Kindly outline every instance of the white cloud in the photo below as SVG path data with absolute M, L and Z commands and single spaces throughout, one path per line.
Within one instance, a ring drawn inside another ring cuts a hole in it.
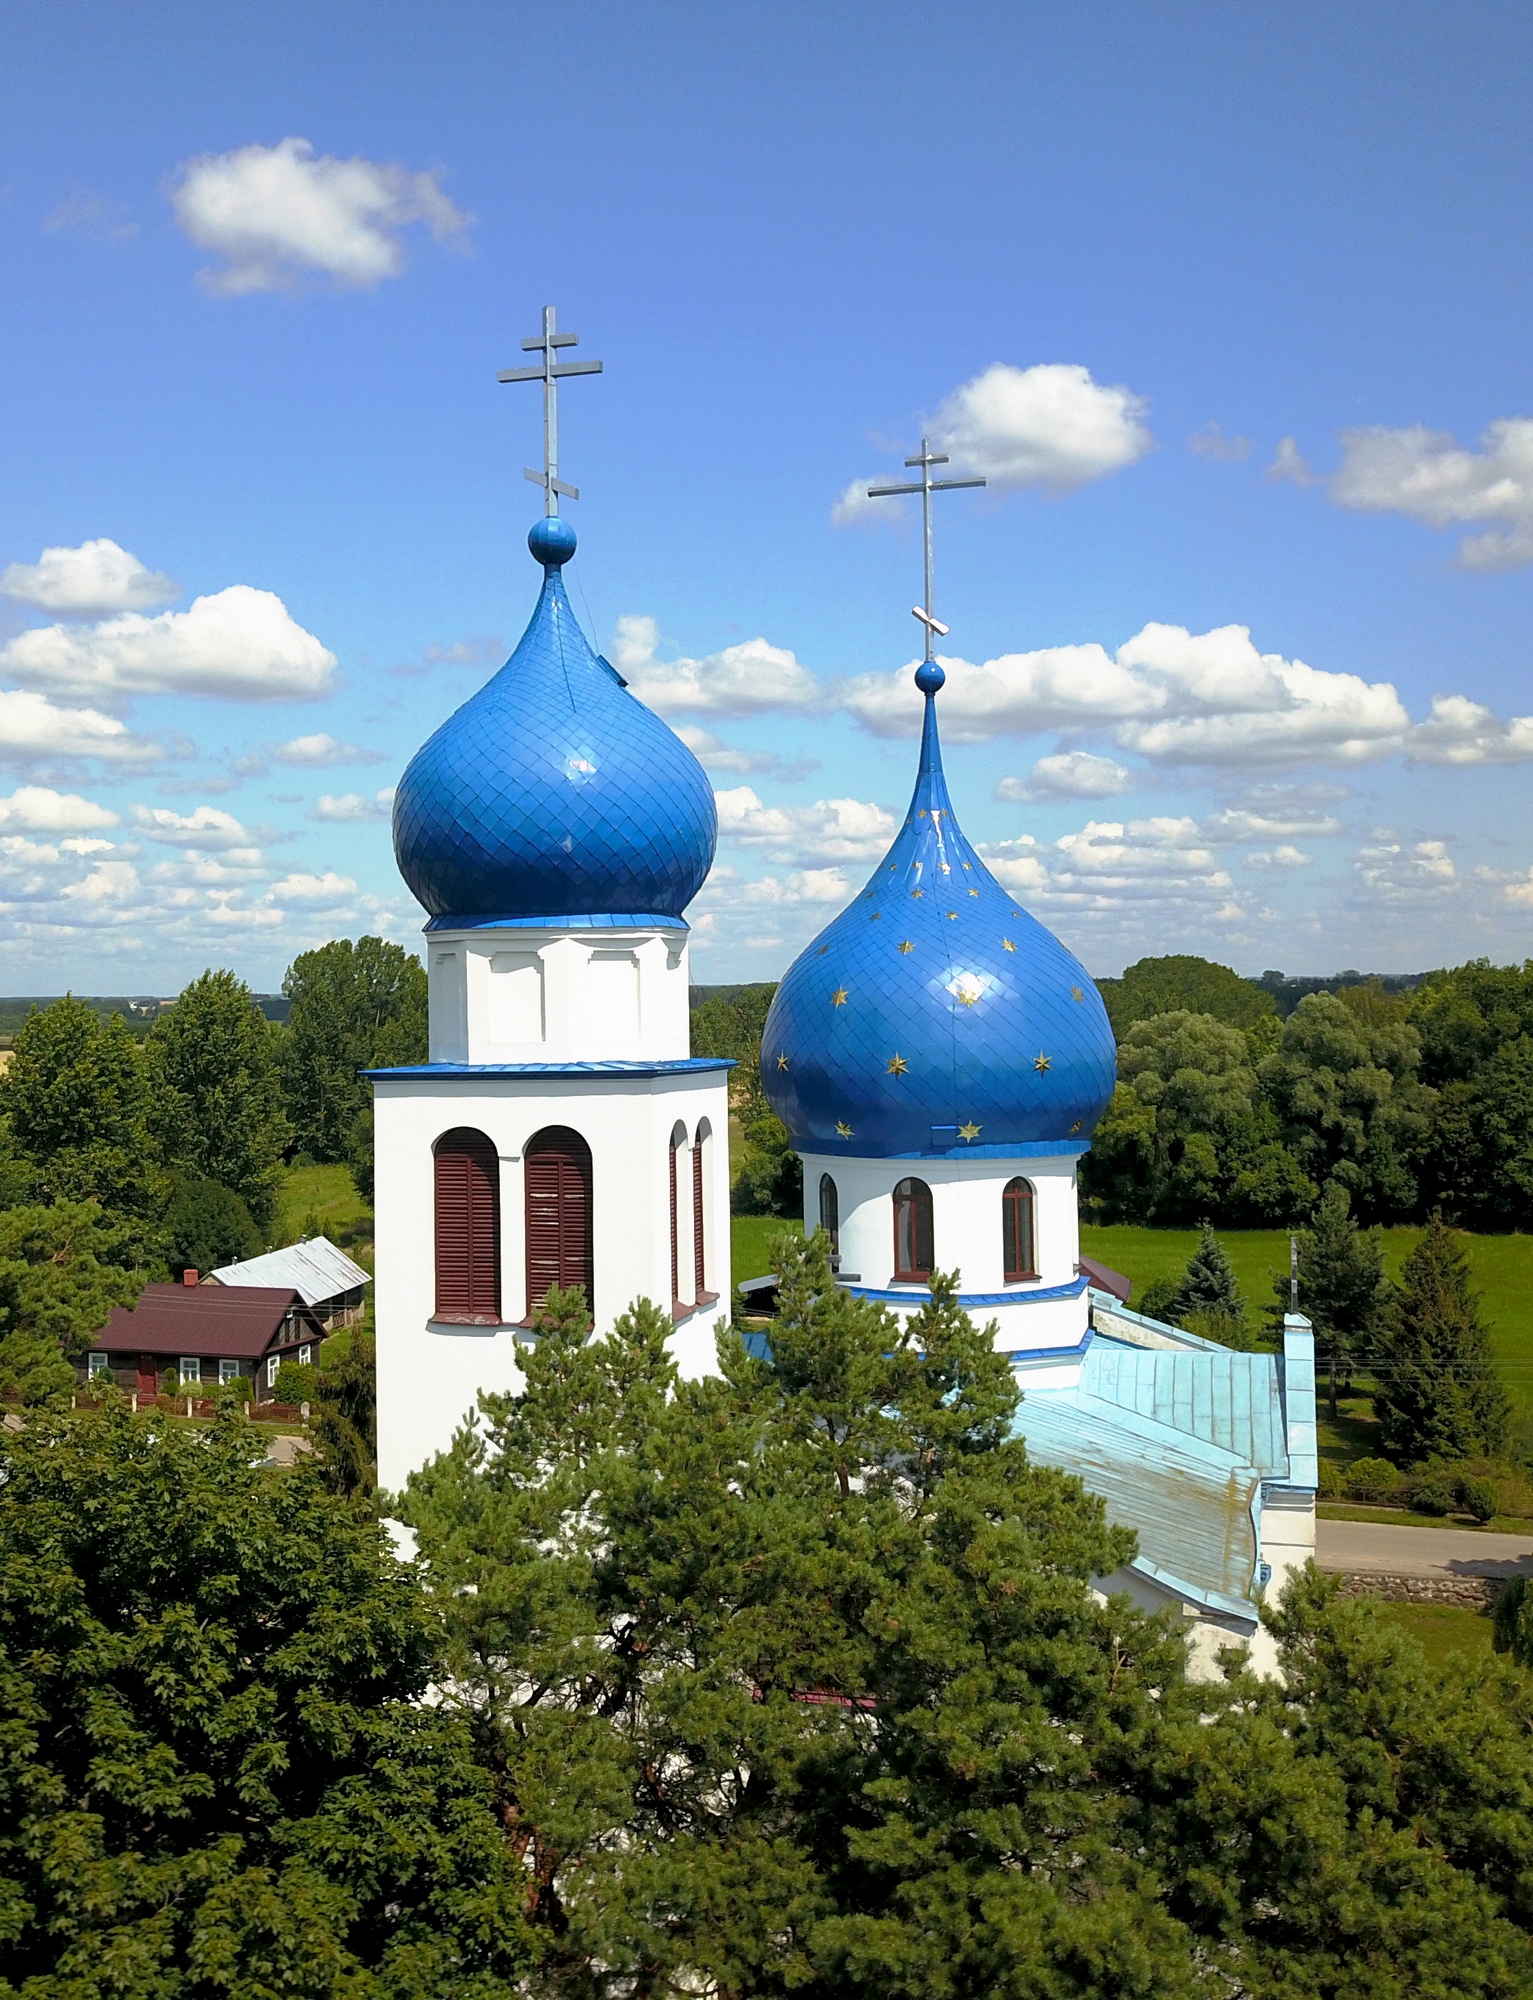
M 61 708 L 42 694 L 23 690 L 0 691 L 0 765 L 10 768 L 89 758 L 117 764 L 145 764 L 164 755 L 159 746 L 129 731 L 123 722 L 91 708 Z
M 1216 461 L 1236 463 L 1243 462 L 1250 456 L 1251 440 L 1244 435 L 1226 436 L 1217 420 L 1210 420 L 1188 438 L 1188 447 L 1195 455 Z
M 290 289 L 308 274 L 322 274 L 344 288 L 369 287 L 402 273 L 405 259 L 399 231 L 411 223 L 424 223 L 439 242 L 460 239 L 471 219 L 442 192 L 438 172 L 413 172 L 396 164 L 315 155 L 309 141 L 291 136 L 270 147 L 254 144 L 220 155 L 203 155 L 183 163 L 172 197 L 177 222 L 192 241 L 225 261 L 198 274 L 207 288 L 224 296 Z
M 1306 488 L 1319 482 L 1311 471 L 1307 462 L 1301 453 L 1294 437 L 1286 436 L 1279 441 L 1273 461 L 1267 468 L 1266 476 L 1271 482 L 1287 481 Z
M 1000 881 L 1019 897 L 1086 914 L 1141 907 L 1196 907 L 1205 918 L 1228 923 L 1246 915 L 1228 875 L 1191 817 L 1158 816 L 1132 823 L 1088 821 L 1085 827 L 1047 844 L 1027 835 L 1015 841 L 981 844 L 980 853 Z
M 339 741 L 331 735 L 322 732 L 297 737 L 284 743 L 269 747 L 267 753 L 273 762 L 289 766 L 318 768 L 349 763 L 373 763 L 385 760 L 381 753 Z
M 1350 762 L 1382 756 L 1401 747 L 1411 721 L 1394 687 L 1257 652 L 1247 627 L 1231 625 L 1197 636 L 1177 626 L 1151 623 L 1112 655 L 1095 642 L 1002 656 L 979 665 L 942 656 L 948 680 L 939 705 L 944 733 L 950 741 L 969 742 L 1093 724 L 1109 729 L 1120 746 L 1164 762 L 1254 765 L 1317 761 Z M 913 734 L 922 703 L 906 668 L 849 682 L 845 706 L 874 733 L 887 736 Z
M 688 712 L 740 717 L 779 711 L 802 711 L 820 706 L 824 698 L 818 683 L 791 653 L 758 637 L 702 658 L 657 659 L 659 632 L 654 618 L 625 615 L 618 620 L 609 658 L 628 682 L 631 692 L 661 715 Z
M 950 456 L 956 473 L 980 473 L 999 488 L 1039 487 L 1054 492 L 1069 491 L 1135 463 L 1154 443 L 1142 419 L 1148 405 L 1124 386 L 1102 386 L 1079 364 L 1040 364 L 1024 369 L 998 362 L 949 395 L 932 419 L 931 435 Z
M 0 574 L 0 594 L 32 607 L 63 616 L 101 617 L 113 613 L 142 610 L 177 597 L 181 589 L 170 577 L 151 571 L 136 557 L 108 538 L 97 538 L 75 548 L 60 546 L 45 548 L 36 564 L 11 563 Z
M 23 786 L 0 801 L 0 827 L 24 829 L 29 832 L 72 833 L 119 826 L 121 820 L 115 812 L 75 794 L 63 794 L 45 787 Z
M 1256 850 L 1245 856 L 1245 864 L 1250 867 L 1264 869 L 1293 869 L 1309 865 L 1312 857 L 1290 844 L 1285 844 L 1271 850 Z
M 721 838 L 769 851 L 770 858 L 802 867 L 819 867 L 850 862 L 871 862 L 880 859 L 893 837 L 897 824 L 893 816 L 878 805 L 847 798 L 818 801 L 808 806 L 766 807 L 749 785 L 715 792 Z
M 1533 715 L 1501 721 L 1488 708 L 1463 696 L 1434 697 L 1430 717 L 1412 730 L 1407 748 L 1413 761 L 1452 766 L 1513 763 L 1533 756 Z
M 1295 799 L 1291 801 L 1272 801 L 1267 811 L 1253 811 L 1243 808 L 1227 808 L 1203 823 L 1204 837 L 1217 844 L 1254 842 L 1296 835 L 1323 836 L 1341 831 L 1341 822 L 1317 803 L 1311 804 Z
M 143 837 L 156 842 L 204 852 L 239 850 L 254 852 L 254 836 L 234 816 L 223 810 L 209 805 L 198 806 L 190 815 L 178 815 L 169 808 L 135 805 L 132 810 L 133 828 Z
M 136 238 L 140 227 L 125 204 L 111 201 L 90 190 L 81 188 L 73 191 L 70 196 L 45 218 L 42 228 L 49 233 L 64 229 L 77 231 L 91 241 L 120 246 Z
M 1516 905 L 1524 907 L 1533 907 L 1533 867 L 1530 867 L 1525 877 L 1506 884 L 1501 893 L 1506 900 Z
M 315 821 L 337 823 L 358 823 L 389 818 L 392 809 L 394 787 L 385 787 L 371 797 L 353 793 L 337 796 L 322 793 L 308 816 Z
M 1396 429 L 1375 426 L 1343 432 L 1343 462 L 1329 484 L 1330 497 L 1340 505 L 1369 512 L 1396 511 L 1437 528 L 1477 522 L 1502 522 L 1506 526 L 1463 539 L 1457 557 L 1463 567 L 1493 570 L 1517 567 L 1533 561 L 1533 419 L 1516 417 L 1494 421 L 1482 435 L 1478 452 L 1459 446 L 1451 434 L 1414 426 Z
M 293 873 L 273 884 L 268 894 L 273 902 L 293 901 L 328 908 L 336 907 L 356 894 L 358 884 L 352 879 L 327 870 L 322 876 L 309 873 Z
M 1115 760 L 1088 752 L 1076 751 L 1055 754 L 1039 759 L 1025 778 L 1003 777 L 996 787 L 996 798 L 1010 802 L 1025 802 L 1058 798 L 1101 798 L 1120 794 L 1133 788 L 1134 776 Z
M 796 778 L 816 766 L 802 760 L 791 762 L 772 752 L 751 752 L 726 744 L 710 732 L 694 725 L 680 724 L 675 726 L 675 732 L 709 770 L 743 776 L 772 776 L 788 779 Z
M 331 691 L 336 657 L 291 618 L 281 600 L 271 592 L 236 584 L 214 595 L 197 598 L 189 610 L 148 617 L 130 612 L 84 628 L 51 625 L 22 632 L 0 650 L 0 667 L 20 681 L 58 693 L 96 695 L 106 700 L 157 693 L 204 694 L 244 700 L 314 699 Z
M 1367 886 L 1378 896 L 1394 901 L 1439 895 L 1459 886 L 1459 876 L 1442 840 L 1426 840 L 1407 846 L 1397 841 L 1362 849 L 1357 858 L 1357 866 Z

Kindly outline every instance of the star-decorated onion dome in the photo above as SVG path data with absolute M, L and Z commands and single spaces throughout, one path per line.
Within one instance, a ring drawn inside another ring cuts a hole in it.
M 946 677 L 930 660 L 915 675 L 926 700 L 919 773 L 904 825 L 864 891 L 793 963 L 777 990 L 762 1037 L 762 1076 L 767 1097 L 798 1150 L 861 1157 L 1083 1148 L 1115 1087 L 1115 1041 L 1101 997 L 1080 962 L 995 879 L 956 824 L 941 765 L 934 696 Z
M 709 873 L 716 842 L 716 813 L 711 785 L 693 753 L 663 721 L 628 692 L 619 675 L 589 646 L 571 610 L 560 571 L 575 549 L 575 532 L 557 516 L 536 523 L 527 540 L 544 569 L 543 588 L 530 623 L 506 665 L 440 727 L 412 759 L 397 789 L 393 813 L 394 845 L 399 871 L 438 929 L 503 922 L 681 924 L 682 913 Z

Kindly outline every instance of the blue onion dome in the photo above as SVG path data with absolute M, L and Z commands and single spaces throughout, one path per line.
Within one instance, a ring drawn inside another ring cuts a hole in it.
M 681 924 L 682 912 L 706 879 L 718 833 L 712 788 L 698 761 L 673 730 L 630 693 L 614 669 L 590 648 L 571 610 L 560 572 L 576 546 L 569 524 L 553 516 L 537 523 L 527 538 L 533 555 L 545 567 L 542 590 L 530 623 L 506 665 L 442 725 L 412 759 L 397 789 L 393 812 L 394 851 L 403 879 L 439 928 L 529 921 Z
M 1083 1150 L 1115 1087 L 1115 1041 L 1101 997 L 1080 962 L 996 881 L 956 824 L 941 765 L 934 698 L 945 676 L 929 661 L 915 677 L 926 698 L 919 773 L 904 825 L 864 891 L 791 965 L 775 995 L 762 1038 L 762 1074 L 766 1095 L 798 1150 L 863 1157 Z

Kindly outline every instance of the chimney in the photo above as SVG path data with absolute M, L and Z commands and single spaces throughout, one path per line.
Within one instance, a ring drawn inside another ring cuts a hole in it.
M 199 1271 L 194 1268 L 185 1268 L 183 1272 L 182 1282 L 184 1286 L 193 1287 L 197 1286 L 199 1282 Z

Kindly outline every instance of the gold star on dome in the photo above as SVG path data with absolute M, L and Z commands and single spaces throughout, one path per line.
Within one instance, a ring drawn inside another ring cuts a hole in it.
M 838 1136 L 845 1139 L 854 1136 L 852 1128 L 843 1121 L 838 1121 L 835 1128 Z
M 875 911 L 871 914 L 870 921 L 876 921 L 880 920 L 880 912 Z
M 966 861 L 962 865 L 965 871 L 971 870 L 972 864 Z
M 832 996 L 832 1004 L 836 1009 L 847 1003 L 847 989 L 842 987 L 835 990 Z
M 972 897 L 977 897 L 980 895 L 980 891 L 976 888 L 970 888 L 968 894 Z
M 901 954 L 908 954 L 912 952 L 914 948 L 912 940 L 904 940 L 899 943 L 898 948 Z
M 908 1069 L 908 1061 L 901 1055 L 897 1053 L 892 1056 L 886 1067 L 886 1073 L 894 1075 L 904 1075 Z
M 919 818 L 924 819 L 928 817 L 928 813 L 927 809 L 921 809 L 918 814 Z
M 951 910 L 945 913 L 947 920 L 956 920 L 957 914 L 956 910 Z
M 945 874 L 952 874 L 951 865 L 942 861 L 939 865 L 939 871 Z
M 780 1051 L 776 1059 L 777 1070 L 785 1072 L 789 1069 L 788 1060 L 785 1053 Z
M 1071 991 L 1072 999 L 1078 1003 L 1082 1003 L 1084 997 L 1082 989 L 1078 986 L 1072 986 Z
M 816 955 L 825 955 L 828 951 L 828 945 L 819 948 Z
M 924 895 L 924 889 L 917 888 L 911 892 L 913 899 L 921 899 Z
M 967 1143 L 971 1143 L 980 1134 L 981 1126 L 971 1121 L 957 1127 L 959 1134 Z
M 1070 1132 L 1072 1136 L 1082 1129 L 1083 1120 L 1077 1119 L 1070 1128 Z
M 1013 908 L 1010 913 L 1015 917 L 1020 918 L 1021 914 L 1020 910 Z
M 1003 938 L 1002 943 L 1003 949 L 1009 952 L 1015 952 L 1016 948 L 1014 942 L 1008 938 Z
M 1033 1063 L 1034 1070 L 1042 1074 L 1048 1072 L 1052 1066 L 1052 1059 L 1041 1050 Z

